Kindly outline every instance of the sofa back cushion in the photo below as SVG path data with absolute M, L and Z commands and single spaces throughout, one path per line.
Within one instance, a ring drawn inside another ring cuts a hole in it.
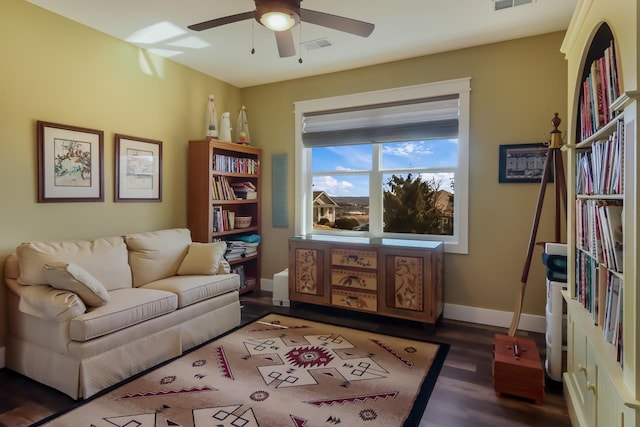
M 129 262 L 131 266 L 133 279 L 133 286 L 138 287 L 153 281 L 175 276 L 188 250 L 191 240 L 191 235 L 189 229 L 171 229 L 151 232 L 131 234 L 124 236 L 125 241 L 129 251 Z
M 17 282 L 23 285 L 37 285 L 48 284 L 45 274 L 45 263 L 64 262 L 77 264 L 86 270 L 103 284 L 107 290 L 112 290 L 132 287 L 132 279 L 131 270 L 128 263 L 128 255 L 126 246 L 122 237 L 106 237 L 88 241 L 64 241 L 28 242 L 20 244 L 16 251 L 18 259 L 20 273 Z

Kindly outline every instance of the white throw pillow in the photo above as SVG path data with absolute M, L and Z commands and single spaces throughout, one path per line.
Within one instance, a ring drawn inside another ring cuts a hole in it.
M 77 294 L 67 291 L 53 288 L 47 285 L 35 285 L 33 286 L 25 286 L 21 294 L 19 305 L 19 310 L 24 313 L 46 320 L 50 320 L 58 322 L 67 321 L 77 316 L 86 312 L 86 306 Z
M 230 265 L 227 260 L 223 258 L 220 262 L 217 274 L 228 274 L 231 272 L 231 268 Z
M 178 275 L 214 275 L 218 273 L 220 264 L 223 259 L 227 247 L 224 241 L 212 243 L 200 243 L 194 242 L 190 244 L 187 254 L 183 260 L 178 270 Z
M 109 299 L 109 295 L 104 285 L 87 271 L 77 264 L 64 262 L 51 262 L 44 265 L 45 277 L 52 287 L 69 291 L 76 293 L 87 306 L 101 306 L 107 303 Z

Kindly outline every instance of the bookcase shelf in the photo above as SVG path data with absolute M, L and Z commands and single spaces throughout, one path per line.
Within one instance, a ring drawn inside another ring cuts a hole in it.
M 636 2 L 623 0 L 615 8 L 626 12 L 616 13 L 607 0 L 586 0 L 579 2 L 561 49 L 569 62 L 569 125 L 567 149 L 568 205 L 567 229 L 568 265 L 568 285 L 562 296 L 567 302 L 567 369 L 563 376 L 565 395 L 573 425 L 597 427 L 620 426 L 640 426 L 639 408 L 640 386 L 640 342 L 636 336 L 640 324 L 639 297 L 637 278 L 638 221 L 637 217 L 638 161 L 637 149 L 638 91 L 625 86 L 636 86 L 638 79 L 638 24 L 635 18 Z
M 260 172 L 261 150 L 253 147 L 213 140 L 189 140 L 188 155 L 187 224 L 191 232 L 193 240 L 198 242 L 227 241 L 230 250 L 232 241 L 236 241 L 255 235 L 261 236 L 261 217 Z M 241 293 L 259 289 L 261 273 L 260 264 L 261 243 L 255 255 L 249 255 L 231 259 L 228 253 L 228 261 L 234 271 L 241 275 Z M 242 228 L 235 227 L 235 218 L 240 216 L 251 217 L 250 227 Z M 254 189 L 250 198 L 245 190 L 250 187 Z
M 259 233 L 259 230 L 257 226 L 253 226 L 255 227 L 250 227 L 242 229 L 235 229 L 218 232 L 212 232 L 211 235 L 212 239 L 224 237 L 222 236 L 231 236 L 236 235 L 242 233 L 242 234 L 246 233 L 251 232 Z

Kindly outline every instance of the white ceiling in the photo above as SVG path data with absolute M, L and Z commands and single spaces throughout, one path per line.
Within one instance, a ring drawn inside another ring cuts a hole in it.
M 292 30 L 296 44 L 326 38 L 332 46 L 311 50 L 296 45 L 296 57 L 279 58 L 274 34 L 251 19 L 199 32 L 187 30 L 188 25 L 233 14 L 254 10 L 253 0 L 27 0 L 34 4 L 117 38 L 156 52 L 172 54 L 171 59 L 240 88 L 338 71 L 457 49 L 563 30 L 567 28 L 578 0 L 536 0 L 531 4 L 495 11 L 493 0 L 304 0 L 301 7 L 374 23 L 376 27 L 368 39 L 306 23 Z M 160 23 L 163 28 L 173 28 L 175 33 L 163 31 L 164 40 L 152 42 L 140 39 L 149 28 L 158 28 Z M 203 47 L 184 47 L 190 40 L 207 46 Z M 257 52 L 251 54 L 252 45 Z M 298 62 L 301 53 L 303 64 Z

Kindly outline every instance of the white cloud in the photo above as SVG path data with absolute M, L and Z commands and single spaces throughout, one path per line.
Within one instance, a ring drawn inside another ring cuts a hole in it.
M 324 176 L 320 177 L 313 177 L 313 187 L 314 191 L 324 191 L 330 195 L 337 195 L 346 194 L 355 187 L 351 182 L 343 180 L 339 180 L 334 177 L 330 176 Z
M 383 153 L 400 157 L 408 157 L 425 156 L 430 155 L 434 153 L 426 144 L 418 142 L 407 142 L 405 143 L 399 143 L 390 145 L 388 144 L 383 145 Z

